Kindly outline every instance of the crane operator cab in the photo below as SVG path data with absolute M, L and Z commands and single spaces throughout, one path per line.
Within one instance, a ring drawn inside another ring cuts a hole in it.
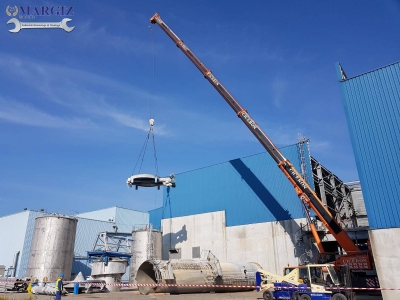
M 308 275 L 311 286 L 340 286 L 340 281 L 332 265 L 314 266 L 310 265 L 308 269 Z
M 328 264 L 318 265 L 308 265 L 292 267 L 284 267 L 284 275 L 288 275 L 294 268 L 298 269 L 298 278 L 292 278 L 300 283 L 304 283 L 310 286 L 321 286 L 319 287 L 328 286 L 336 286 L 340 285 L 340 281 L 332 265 Z

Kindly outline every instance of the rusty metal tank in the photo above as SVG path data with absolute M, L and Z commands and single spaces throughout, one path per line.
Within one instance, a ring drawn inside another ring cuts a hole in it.
M 56 214 L 52 215 L 47 215 L 36 218 L 35 223 L 30 252 L 28 266 L 26 270 L 25 276 L 37 278 L 41 281 L 45 276 L 50 281 L 55 281 L 61 272 L 65 274 L 65 280 L 70 280 L 74 253 L 75 238 L 77 225 L 78 220 L 76 218 Z

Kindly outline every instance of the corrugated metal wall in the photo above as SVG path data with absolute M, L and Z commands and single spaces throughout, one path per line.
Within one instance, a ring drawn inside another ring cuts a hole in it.
M 0 265 L 4 265 L 7 269 L 13 265 L 14 254 L 18 251 L 20 251 L 18 264 L 16 273 L 18 277 L 18 272 L 20 269 L 23 252 L 24 240 L 26 232 L 26 225 L 29 219 L 29 211 L 26 211 L 6 216 L 0 219 L 0 239 L 1 243 L 0 250 Z
M 26 232 L 24 238 L 24 243 L 21 258 L 20 267 L 18 270 L 17 276 L 20 277 L 24 277 L 25 275 L 25 271 L 28 265 L 32 240 L 34 232 L 35 221 L 37 217 L 42 216 L 46 214 L 45 212 L 33 211 L 29 211 L 29 216 L 28 221 L 25 227 L 26 228 Z M 15 226 L 19 226 L 19 224 L 15 222 Z
M 362 226 L 369 226 L 366 209 L 364 200 L 361 188 L 361 185 L 359 181 L 355 181 L 350 183 L 346 183 L 346 184 L 349 188 L 351 192 L 351 195 L 354 207 L 356 213 L 357 225 L 361 227 Z
M 164 207 L 150 212 L 150 220 L 155 228 L 159 228 L 161 218 L 177 217 L 210 212 L 225 210 L 227 226 L 259 223 L 280 220 L 286 220 L 303 217 L 302 208 L 300 201 L 295 192 L 293 187 L 277 166 L 275 162 L 267 152 L 259 154 L 180 174 L 176 174 L 177 188 L 168 188 L 164 190 Z M 297 146 L 296 144 L 281 149 L 282 153 L 288 158 L 299 171 L 300 165 Z M 309 156 L 306 144 L 303 144 L 307 158 Z M 312 174 L 309 166 L 310 175 Z
M 85 276 L 90 275 L 91 269 L 86 260 L 87 252 L 92 250 L 99 232 L 114 231 L 113 225 L 116 224 L 119 232 L 131 232 L 135 225 L 149 224 L 149 213 L 136 211 L 117 207 L 113 207 L 105 209 L 81 214 L 77 216 L 78 221 L 77 228 L 74 252 L 75 258 L 73 264 L 72 273 L 76 274 L 80 272 Z M 19 260 L 16 275 L 20 277 L 25 276 L 25 271 L 28 265 L 30 251 L 36 218 L 48 213 L 35 211 L 24 211 L 24 212 L 2 217 L 0 219 L 0 241 L 2 241 L 2 245 L 7 245 L 7 247 L 0 247 L 0 265 L 4 265 L 8 268 L 12 265 L 15 252 L 20 250 Z M 129 280 L 129 268 L 123 279 L 124 280 Z M 86 215 L 88 218 L 81 217 Z M 110 219 L 114 221 L 107 221 Z
M 115 221 L 118 226 L 118 231 L 121 232 L 132 232 L 134 228 L 136 225 L 140 225 L 149 224 L 149 213 L 147 212 L 141 212 L 123 208 L 117 207 L 116 211 L 115 220 Z
M 398 62 L 382 68 L 352 78 L 342 79 L 339 63 L 337 68 L 345 111 L 347 119 L 352 143 L 369 221 L 370 227 L 378 229 L 385 228 L 400 227 L 400 103 L 400 63 Z
M 77 217 L 79 217 L 89 219 L 99 220 L 103 221 L 108 222 L 111 220 L 111 222 L 115 221 L 115 218 L 117 207 L 113 206 L 115 207 L 111 207 L 94 211 L 83 213 L 78 214 Z
M 96 220 L 100 220 L 108 222 L 114 222 L 118 227 L 118 232 L 132 232 L 136 224 L 137 225 L 149 224 L 149 212 L 142 212 L 124 208 L 118 207 L 112 207 L 108 208 L 90 212 L 78 214 L 77 217 L 79 217 Z
M 161 207 L 150 211 L 149 210 L 150 218 L 150 223 L 155 229 L 159 230 L 163 229 L 161 227 L 161 220 L 164 219 L 164 206 Z M 165 191 L 164 192 L 165 194 Z M 165 202 L 165 199 L 164 200 Z
M 91 268 L 85 259 L 87 256 L 87 251 L 92 251 L 97 238 L 98 233 L 108 231 L 113 231 L 113 227 L 114 223 L 112 222 L 101 221 L 83 218 L 78 218 L 76 237 L 75 242 L 74 254 L 75 258 L 73 262 L 72 274 L 77 274 L 81 271 L 84 276 L 89 276 L 91 272 Z

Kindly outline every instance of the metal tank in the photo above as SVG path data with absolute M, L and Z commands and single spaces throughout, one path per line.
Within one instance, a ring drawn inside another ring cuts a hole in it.
M 46 276 L 48 281 L 55 281 L 61 272 L 65 274 L 65 280 L 70 280 L 74 253 L 74 248 L 77 223 L 78 220 L 75 218 L 57 214 L 38 217 L 36 218 L 29 258 L 28 267 L 24 276 L 37 278 L 41 281 Z
M 130 282 L 134 284 L 137 283 L 136 278 L 137 272 L 139 268 L 142 263 L 148 260 L 155 259 L 161 259 L 162 253 L 162 234 L 160 231 L 150 228 L 146 228 L 146 227 L 132 232 L 132 238 L 133 242 L 132 249 L 132 255 L 130 267 Z
M 91 267 L 92 265 L 91 277 L 96 280 L 104 280 L 107 285 L 107 290 L 111 292 L 119 292 L 121 289 L 121 277 L 125 274 L 128 263 L 127 259 L 111 258 L 106 262 L 102 261 L 96 261 L 92 262 Z
M 159 293 L 163 292 L 180 294 L 187 293 L 218 292 L 228 292 L 254 290 L 255 282 L 255 273 L 261 267 L 256 263 L 235 263 L 223 262 L 215 264 L 210 261 L 204 260 L 171 260 L 167 261 L 155 260 L 147 260 L 139 268 L 137 272 L 137 284 L 175 284 L 179 286 L 170 287 L 156 286 L 158 287 L 144 286 L 139 286 L 140 293 L 145 295 L 152 292 Z M 198 286 L 200 285 L 226 285 L 226 287 Z M 194 285 L 188 287 L 178 285 Z M 228 287 L 239 285 L 243 287 Z

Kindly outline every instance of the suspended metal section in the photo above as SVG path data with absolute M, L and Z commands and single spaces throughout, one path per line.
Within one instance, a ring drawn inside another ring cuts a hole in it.
M 127 183 L 129 187 L 135 186 L 137 190 L 139 186 L 144 187 L 157 187 L 159 188 L 161 186 L 174 187 L 176 186 L 175 175 L 173 174 L 169 175 L 171 176 L 164 177 L 160 177 L 156 175 L 148 174 L 139 174 L 131 176 L 127 179 Z
M 154 136 L 154 119 L 149 119 L 150 127 L 148 132 L 147 137 L 140 153 L 134 169 L 134 172 L 140 161 L 139 169 L 139 173 L 140 172 L 144 159 L 147 147 L 148 142 L 151 136 L 152 136 L 154 155 L 155 167 L 156 175 L 148 174 L 139 174 L 133 175 L 127 179 L 127 185 L 130 187 L 135 186 L 136 190 L 137 190 L 139 186 L 144 187 L 158 187 L 160 190 L 160 186 L 175 187 L 176 185 L 175 175 L 171 174 L 170 176 L 162 177 L 158 176 L 158 168 L 156 150 Z

